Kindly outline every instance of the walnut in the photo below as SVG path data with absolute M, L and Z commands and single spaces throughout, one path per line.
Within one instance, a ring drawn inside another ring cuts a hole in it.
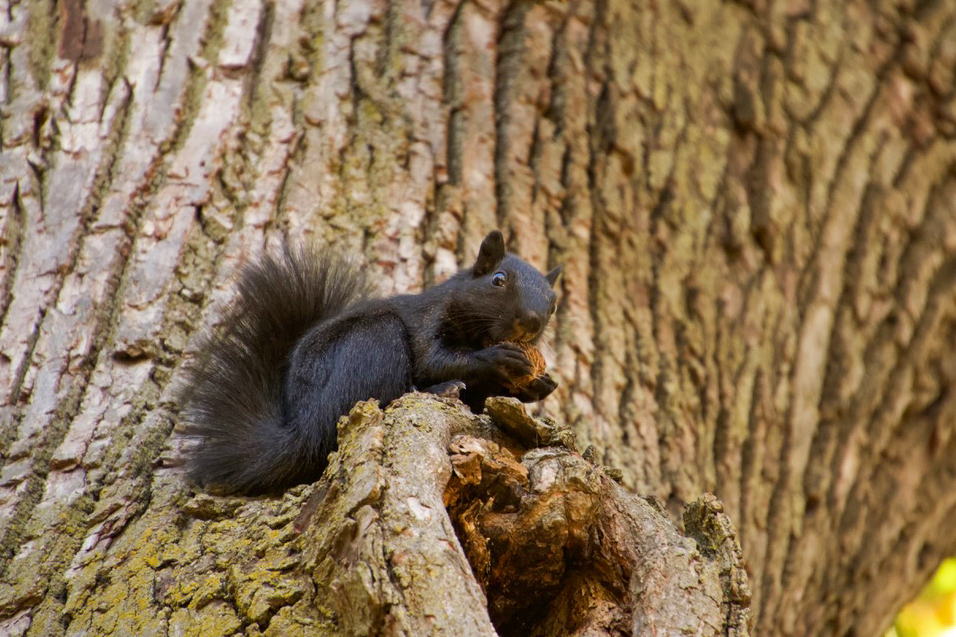
M 510 342 L 519 347 L 525 354 L 532 366 L 532 373 L 526 376 L 514 379 L 509 383 L 508 388 L 513 391 L 519 391 L 544 373 L 546 368 L 546 363 L 544 358 L 540 351 L 532 344 L 527 342 Z

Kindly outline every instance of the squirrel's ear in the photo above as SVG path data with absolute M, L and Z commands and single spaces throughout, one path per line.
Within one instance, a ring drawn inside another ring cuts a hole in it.
M 481 244 L 479 251 L 473 270 L 474 276 L 483 276 L 492 271 L 505 256 L 505 248 L 502 232 L 495 230 L 488 234 Z
M 544 276 L 553 288 L 557 280 L 562 272 L 562 266 L 558 266 L 552 270 Z

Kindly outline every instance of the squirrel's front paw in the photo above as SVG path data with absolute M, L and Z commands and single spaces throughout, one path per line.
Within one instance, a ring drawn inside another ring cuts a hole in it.
M 506 342 L 491 346 L 479 351 L 477 355 L 486 367 L 486 374 L 502 385 L 514 379 L 531 374 L 532 366 L 522 349 L 514 344 Z
M 557 383 L 546 373 L 535 378 L 524 387 L 518 393 L 517 397 L 524 402 L 534 402 L 542 400 L 553 392 L 557 388 Z
M 557 388 L 557 383 L 548 374 L 544 374 L 532 380 L 531 389 L 536 392 L 538 396 L 538 400 L 540 400 L 551 394 Z

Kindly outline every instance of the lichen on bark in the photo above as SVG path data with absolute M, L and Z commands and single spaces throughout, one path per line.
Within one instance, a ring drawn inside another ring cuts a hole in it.
M 90 634 L 295 635 L 444 634 L 448 635 L 589 634 L 657 634 L 702 622 L 719 634 L 727 607 L 746 613 L 746 601 L 721 590 L 721 567 L 679 531 L 660 510 L 624 490 L 601 469 L 562 446 L 525 450 L 520 440 L 498 429 L 488 416 L 474 416 L 457 401 L 413 393 L 382 409 L 373 402 L 360 403 L 339 425 L 339 445 L 322 480 L 276 496 L 253 498 L 218 496 L 195 491 L 176 470 L 169 470 L 149 507 L 114 538 L 108 525 L 71 567 L 66 580 L 61 630 Z M 33 631 L 54 616 L 41 613 L 34 620 Z

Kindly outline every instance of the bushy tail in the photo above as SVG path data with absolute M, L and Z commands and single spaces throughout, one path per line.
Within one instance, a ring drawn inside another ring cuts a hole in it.
M 267 492 L 311 477 L 324 467 L 326 458 L 311 458 L 309 449 L 298 441 L 293 430 L 282 423 L 282 388 L 288 357 L 298 339 L 315 323 L 335 315 L 369 295 L 370 289 L 362 273 L 334 253 L 324 253 L 285 244 L 244 268 L 240 276 L 237 296 L 225 311 L 221 328 L 203 338 L 194 361 L 186 369 L 186 384 L 180 398 L 185 435 L 196 439 L 188 463 L 189 474 L 197 483 L 236 493 Z

